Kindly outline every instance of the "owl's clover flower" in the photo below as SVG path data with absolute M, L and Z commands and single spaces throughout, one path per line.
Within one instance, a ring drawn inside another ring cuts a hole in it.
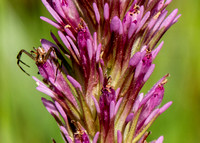
M 56 54 L 52 52 L 46 63 L 37 64 L 39 72 L 43 79 L 43 83 L 33 76 L 38 85 L 37 89 L 51 97 L 51 101 L 42 97 L 42 102 L 50 114 L 55 118 L 65 142 L 73 143 L 123 143 L 137 143 L 145 143 L 149 133 L 148 129 L 159 115 L 163 113 L 172 103 L 171 101 L 160 107 L 164 94 L 164 86 L 167 81 L 168 74 L 163 77 L 149 90 L 147 94 L 141 93 L 141 89 L 151 75 L 155 67 L 154 60 L 165 42 L 158 43 L 165 32 L 177 21 L 180 16 L 177 9 L 173 10 L 168 16 L 166 8 L 171 2 L 171 0 L 98 0 L 41 0 L 55 20 L 51 20 L 45 17 L 40 18 L 58 29 L 58 37 L 52 33 L 50 33 L 56 45 L 42 38 L 41 43 L 46 52 L 52 47 L 56 50 Z M 151 143 L 163 143 L 163 135 L 156 140 Z

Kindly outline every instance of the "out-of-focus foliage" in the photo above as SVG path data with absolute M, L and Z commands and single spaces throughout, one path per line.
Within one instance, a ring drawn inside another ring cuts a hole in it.
M 33 79 L 25 74 L 17 67 L 16 61 L 16 56 L 20 49 L 31 50 L 33 46 L 37 47 L 41 45 L 38 39 L 45 38 L 51 41 L 50 30 L 56 33 L 56 29 L 48 24 L 39 19 L 39 16 L 51 17 L 39 0 L 1 0 L 0 3 L 0 142 L 5 143 L 42 143 L 51 142 L 51 138 L 55 138 L 58 143 L 63 142 L 56 123 L 43 106 L 40 98 L 45 95 L 35 90 L 36 85 Z M 158 118 L 151 128 L 152 134 L 148 140 L 156 138 L 163 134 L 165 138 L 165 142 L 174 143 L 179 143 L 198 142 L 200 134 L 199 122 L 200 120 L 200 87 L 200 48 L 199 44 L 200 32 L 200 0 L 194 0 L 190 1 L 184 0 L 174 0 L 168 9 L 170 12 L 177 7 L 182 16 L 176 24 L 167 32 L 163 38 L 165 43 L 155 62 L 156 66 L 155 70 L 152 76 L 145 86 L 144 93 L 161 77 L 167 73 L 172 74 L 166 87 L 164 102 L 172 100 L 173 104 L 165 113 Z M 22 59 L 29 64 L 31 68 L 24 67 L 28 73 L 37 77 L 37 71 L 33 61 L 23 54 Z

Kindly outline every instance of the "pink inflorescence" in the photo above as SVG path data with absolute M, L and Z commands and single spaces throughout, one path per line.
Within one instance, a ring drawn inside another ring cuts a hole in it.
M 164 92 L 164 86 L 167 81 L 168 74 L 163 77 L 151 88 L 145 96 L 141 91 L 142 87 L 151 75 L 155 67 L 154 60 L 164 43 L 158 44 L 160 39 L 163 35 L 178 19 L 181 15 L 177 15 L 178 9 L 173 10 L 168 16 L 166 8 L 172 0 L 93 0 L 41 0 L 55 20 L 51 20 L 45 17 L 40 18 L 58 29 L 58 36 L 51 34 L 55 44 L 43 39 L 41 41 L 42 46 L 46 52 L 52 47 L 57 51 L 51 54 L 45 62 L 37 65 L 44 82 L 42 82 L 35 77 L 33 77 L 38 86 L 38 90 L 50 96 L 52 100 L 42 99 L 43 104 L 55 119 L 59 126 L 62 135 L 65 142 L 86 143 L 126 143 L 145 142 L 149 134 L 148 129 L 156 118 L 168 108 L 173 102 L 169 102 L 159 108 L 163 98 Z M 163 143 L 163 136 L 162 136 L 151 143 Z

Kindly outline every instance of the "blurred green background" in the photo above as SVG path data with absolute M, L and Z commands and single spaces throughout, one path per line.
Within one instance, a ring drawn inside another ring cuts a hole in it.
M 34 80 L 30 77 L 26 76 L 17 66 L 16 61 L 16 56 L 20 49 L 31 50 L 33 46 L 38 47 L 40 43 L 39 39 L 44 38 L 51 40 L 49 30 L 56 32 L 55 28 L 44 22 L 38 18 L 42 15 L 51 18 L 50 14 L 46 10 L 40 0 L 1 0 L 0 3 L 0 143 L 47 143 L 51 142 L 51 138 L 55 138 L 58 143 L 63 142 L 56 123 L 53 118 L 46 110 L 43 106 L 41 101 L 41 97 L 46 96 L 35 89 L 36 85 Z M 165 42 L 164 46 L 154 62 L 156 65 L 155 71 L 145 86 L 144 90 L 145 92 L 160 78 L 166 73 L 170 73 L 169 81 L 166 86 L 166 90 L 163 104 L 169 101 L 173 101 L 173 105 L 163 114 L 157 120 L 150 129 L 152 132 L 148 140 L 157 139 L 160 135 L 164 135 L 164 143 L 192 143 L 199 142 L 200 132 L 200 86 L 200 44 L 198 43 L 200 39 L 200 0 L 174 0 L 168 8 L 170 12 L 177 7 L 182 16 L 176 24 L 162 38 Z M 28 61 L 32 69 L 25 69 L 32 75 L 37 75 L 37 70 L 33 62 L 28 57 L 23 56 L 24 61 Z

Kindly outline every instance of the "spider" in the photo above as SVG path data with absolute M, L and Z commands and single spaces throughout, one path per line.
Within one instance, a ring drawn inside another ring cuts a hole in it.
M 42 47 L 38 47 L 40 48 L 35 49 L 37 48 L 34 48 L 35 51 L 30 51 L 30 53 L 23 49 L 18 53 L 17 57 L 18 61 L 17 59 L 17 64 L 23 72 L 27 74 L 29 76 L 31 75 L 29 74 L 20 66 L 20 62 L 26 66 L 29 67 L 31 67 L 25 63 L 21 60 L 21 56 L 23 52 L 24 53 L 34 60 L 36 63 L 36 65 L 40 64 L 44 64 L 50 56 L 51 52 L 54 52 L 55 56 L 55 59 L 57 59 L 56 53 L 54 48 L 52 47 L 51 46 L 47 52 L 46 52 L 44 48 Z

